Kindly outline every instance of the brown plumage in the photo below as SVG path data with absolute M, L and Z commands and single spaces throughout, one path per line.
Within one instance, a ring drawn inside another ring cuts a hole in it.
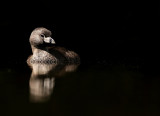
M 53 34 L 49 30 L 43 27 L 39 27 L 39 28 L 34 29 L 31 34 L 29 39 L 32 50 L 32 54 L 33 53 L 27 60 L 28 63 L 69 63 L 67 64 L 74 63 L 80 63 L 80 58 L 78 54 L 73 51 L 71 51 L 63 47 L 61 47 L 55 46 L 55 42 L 54 39 L 51 38 L 51 34 Z

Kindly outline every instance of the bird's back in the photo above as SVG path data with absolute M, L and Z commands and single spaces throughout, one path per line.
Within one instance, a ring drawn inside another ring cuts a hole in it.
M 50 47 L 48 50 L 49 53 L 56 57 L 59 61 L 63 62 L 74 63 L 79 63 L 80 62 L 80 58 L 78 54 L 73 51 L 67 50 L 67 49 L 63 47 L 59 47 L 55 46 L 54 47 Z

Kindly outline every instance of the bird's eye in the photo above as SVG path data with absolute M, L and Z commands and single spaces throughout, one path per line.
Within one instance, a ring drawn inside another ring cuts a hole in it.
M 46 36 L 43 34 L 39 35 L 44 38 Z

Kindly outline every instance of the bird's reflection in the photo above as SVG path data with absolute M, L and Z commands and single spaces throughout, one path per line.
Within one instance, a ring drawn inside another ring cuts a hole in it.
M 68 72 L 72 72 L 76 70 L 79 64 L 66 64 L 68 65 L 58 64 L 53 63 L 51 64 L 33 63 L 29 63 L 27 62 L 30 67 L 32 70 L 31 76 L 29 81 L 30 93 L 30 101 L 33 102 L 43 102 L 48 101 L 53 91 L 55 83 L 55 78 L 57 78 L 63 76 Z

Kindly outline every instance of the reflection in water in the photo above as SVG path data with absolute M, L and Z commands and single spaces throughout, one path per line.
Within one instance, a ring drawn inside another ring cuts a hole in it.
M 30 100 L 33 102 L 42 102 L 47 101 L 50 97 L 53 91 L 55 83 L 55 79 L 56 77 L 60 77 L 64 75 L 68 72 L 72 72 L 76 70 L 78 66 L 78 64 L 71 64 L 63 65 L 52 63 L 54 64 L 50 64 L 34 63 L 28 63 L 32 70 L 32 72 L 29 83 L 30 91 Z

